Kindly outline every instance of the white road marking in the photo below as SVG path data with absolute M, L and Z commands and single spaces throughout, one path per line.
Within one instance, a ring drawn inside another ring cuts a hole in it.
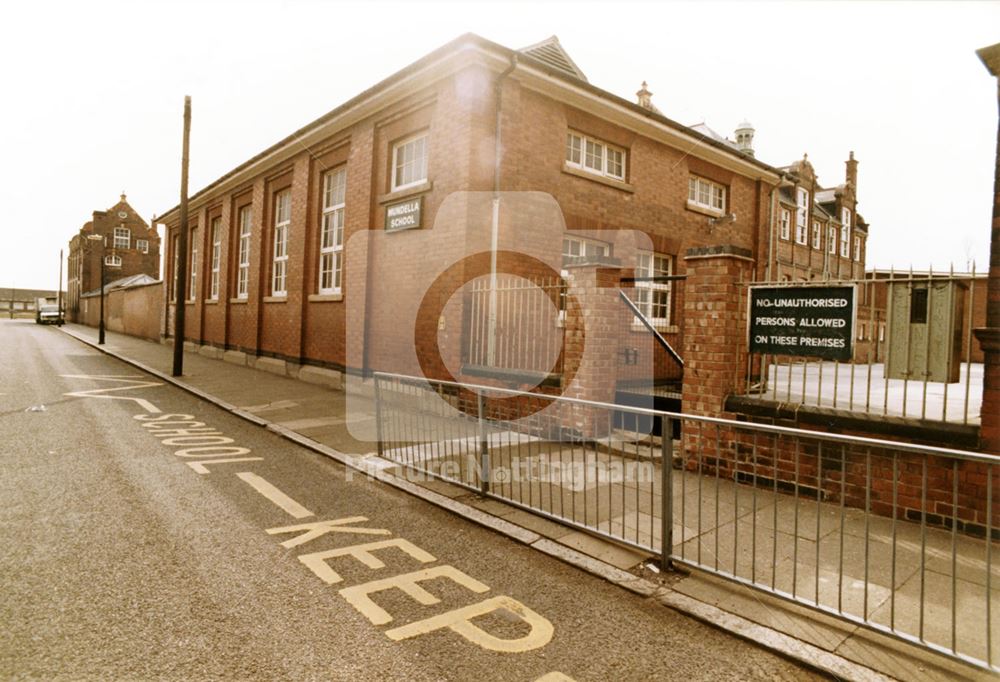
M 402 538 L 393 539 L 345 547 L 302 555 L 298 557 L 301 562 L 308 567 L 321 579 L 328 584 L 335 584 L 343 581 L 342 577 L 337 573 L 326 563 L 327 559 L 346 556 L 352 556 L 369 568 L 376 570 L 384 568 L 385 564 L 371 553 L 375 550 L 395 547 L 422 563 L 435 562 L 436 558 L 432 555 Z
M 238 458 L 230 458 L 210 459 L 192 462 L 187 462 L 187 465 L 200 474 L 207 474 L 212 473 L 206 468 L 205 464 L 210 464 L 234 462 L 259 461 L 264 459 L 260 457 L 242 457 Z
M 371 599 L 370 594 L 394 588 L 400 590 L 422 605 L 428 606 L 440 603 L 441 599 L 421 587 L 418 583 L 439 578 L 447 578 L 475 593 L 483 593 L 489 591 L 489 587 L 450 565 L 438 566 L 353 586 L 340 590 L 340 594 L 356 609 L 376 625 L 383 625 L 393 621 L 394 617 Z M 400 639 L 423 633 L 414 630 L 412 634 L 403 634 Z
M 263 478 L 251 472 L 241 472 L 236 475 L 258 492 L 294 518 L 299 519 L 315 515 Z
M 313 522 L 297 525 L 266 529 L 269 535 L 303 531 L 300 535 L 280 543 L 282 547 L 289 548 L 297 546 L 313 540 L 328 533 L 346 533 L 376 535 L 391 535 L 390 531 L 386 529 L 378 529 L 350 526 L 346 524 L 368 521 L 366 517 L 357 516 L 332 520 Z
M 127 385 L 112 388 L 94 389 L 87 391 L 79 391 L 66 393 L 62 395 L 73 397 L 82 397 L 118 400 L 129 400 L 135 402 L 148 412 L 153 413 L 161 413 L 160 409 L 147 400 L 135 397 L 106 395 L 115 392 L 141 388 L 163 386 L 162 382 L 141 381 L 142 376 L 130 375 L 59 375 L 64 378 L 90 379 L 96 381 L 109 381 L 123 383 Z

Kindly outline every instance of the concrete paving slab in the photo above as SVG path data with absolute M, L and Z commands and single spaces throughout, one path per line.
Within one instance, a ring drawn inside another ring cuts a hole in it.
M 634 568 L 647 559 L 650 555 L 626 548 L 586 533 L 579 531 L 574 531 L 559 538 L 559 543 L 594 558 L 623 570 Z
M 253 405 L 241 405 L 240 408 L 246 411 L 256 414 L 262 414 L 293 409 L 298 407 L 299 403 L 289 400 L 277 400 L 277 401 Z
M 286 421 L 278 422 L 280 425 L 290 429 L 303 432 L 315 429 L 343 423 L 343 419 L 330 417 L 315 417 L 313 418 L 303 418 Z
M 857 627 L 807 609 L 761 593 L 755 590 L 699 572 L 695 572 L 671 586 L 674 590 L 748 619 L 775 629 L 830 651 L 834 650 L 855 631 Z
M 490 514 L 501 517 L 504 517 L 514 512 L 515 508 L 493 499 L 485 498 L 473 495 L 468 495 L 461 499 L 462 502 Z
M 916 682 L 953 682 L 957 680 L 967 680 L 977 682 L 996 682 L 996 675 L 918 648 L 885 635 L 862 628 L 857 628 L 834 652 L 840 655 L 855 660 L 867 661 L 871 667 L 884 671 L 901 680 Z
M 987 660 L 986 636 L 988 624 L 994 633 L 1000 626 L 1000 590 L 992 589 L 988 605 L 983 586 L 959 579 L 952 582 L 951 576 L 927 570 L 923 575 L 916 573 L 899 589 L 893 602 L 886 601 L 871 615 L 872 620 L 887 626 L 892 625 L 906 632 L 920 633 L 921 601 L 923 592 L 923 635 L 926 640 L 949 649 L 954 645 L 958 652 L 982 660 Z M 994 638 L 991 655 L 994 661 L 1000 660 L 1000 643 Z M 954 626 L 954 641 L 951 633 Z
M 455 499 L 468 494 L 468 491 L 458 486 L 443 481 L 433 480 L 422 483 L 422 486 L 427 489 L 450 498 Z M 525 524 L 517 523 L 526 528 Z M 535 530 L 530 528 L 528 530 Z
M 504 517 L 507 520 L 529 529 L 537 533 L 542 536 L 557 540 L 574 532 L 571 528 L 549 520 L 532 513 L 523 510 L 517 509 Z

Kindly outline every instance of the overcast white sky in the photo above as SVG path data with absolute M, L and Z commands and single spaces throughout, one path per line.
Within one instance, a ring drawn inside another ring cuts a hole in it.
M 782 166 L 808 153 L 824 186 L 842 183 L 847 152 L 854 149 L 859 166 L 859 211 L 872 226 L 868 266 L 964 267 L 972 258 L 984 270 L 987 260 L 997 122 L 996 86 L 973 50 L 1000 41 L 1000 3 L 626 3 L 622 2 L 394 3 L 211 1 L 192 2 L 19 2 L 6 5 L 0 32 L 0 137 L 3 153 L 0 180 L 3 204 L 0 287 L 56 288 L 59 251 L 95 210 L 111 207 L 124 189 L 132 205 L 146 216 L 172 208 L 178 201 L 183 95 L 193 95 L 191 193 L 279 139 L 458 35 L 471 31 L 512 48 L 522 47 L 555 34 L 594 85 L 632 100 L 642 80 L 647 80 L 656 105 L 669 117 L 689 125 L 703 120 L 728 136 L 744 117 L 755 125 L 757 157 Z

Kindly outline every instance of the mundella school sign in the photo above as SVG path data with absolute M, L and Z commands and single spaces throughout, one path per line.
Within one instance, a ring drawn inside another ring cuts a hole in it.
M 854 326 L 856 299 L 854 284 L 831 286 L 756 286 L 750 288 L 749 315 L 749 349 L 751 353 L 814 357 L 830 360 L 851 360 L 853 353 Z

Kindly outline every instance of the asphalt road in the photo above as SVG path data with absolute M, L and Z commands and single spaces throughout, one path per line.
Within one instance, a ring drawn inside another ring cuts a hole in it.
M 385 485 L 355 475 L 349 482 L 343 466 L 284 440 L 68 338 L 54 328 L 41 328 L 28 321 L 1 321 L 0 326 L 0 544 L 0 677 L 7 679 L 278 679 L 533 680 L 556 671 L 574 680 L 680 680 L 809 679 L 817 676 L 776 655 L 629 593 Z M 186 451 L 194 441 L 171 441 L 171 429 L 187 429 L 233 442 L 213 445 L 251 451 Z M 307 540 L 303 530 L 275 532 L 278 528 L 361 516 L 342 525 L 370 529 L 357 533 L 327 532 Z M 333 549 L 384 541 L 384 546 L 333 556 Z M 465 607 L 495 608 L 476 618 Z M 426 570 L 408 585 L 398 577 Z M 90 395 L 79 393 L 110 388 L 125 390 Z M 155 421 L 202 423 L 156 425 Z

